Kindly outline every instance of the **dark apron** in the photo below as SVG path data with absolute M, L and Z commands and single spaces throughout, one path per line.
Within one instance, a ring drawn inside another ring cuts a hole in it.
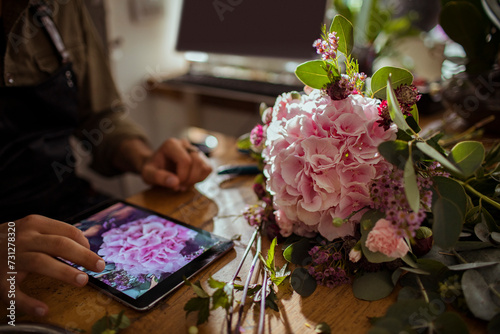
M 78 96 L 75 76 L 67 53 L 49 15 L 47 15 L 53 27 L 47 28 L 46 22 L 42 22 L 61 57 L 61 67 L 46 81 L 36 86 L 0 87 L 0 223 L 21 218 L 29 214 L 39 214 L 58 219 L 65 219 L 94 204 L 96 199 L 88 183 L 75 175 L 75 158 L 71 149 L 69 138 L 78 125 Z M 40 7 L 32 5 L 33 10 L 48 10 Z

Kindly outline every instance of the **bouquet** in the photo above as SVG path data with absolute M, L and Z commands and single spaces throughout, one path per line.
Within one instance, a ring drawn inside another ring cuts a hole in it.
M 262 167 L 262 174 L 256 178 L 254 189 L 261 203 L 248 208 L 243 215 L 256 229 L 274 240 L 266 258 L 259 256 L 265 271 L 263 283 L 252 290 L 248 284 L 242 287 L 241 311 L 248 294 L 259 295 L 262 307 L 276 307 L 274 287 L 289 282 L 294 290 L 302 296 L 310 295 L 318 284 L 333 288 L 342 284 L 352 284 L 354 295 L 362 300 L 375 300 L 388 296 L 398 284 L 402 285 L 397 303 L 389 308 L 385 317 L 372 320 L 374 328 L 391 332 L 441 332 L 445 329 L 455 333 L 468 331 L 458 313 L 445 311 L 448 304 L 488 322 L 493 331 L 498 330 L 500 322 L 500 142 L 487 151 L 479 141 L 461 141 L 452 147 L 447 146 L 441 133 L 423 135 L 419 125 L 417 103 L 421 97 L 408 70 L 392 67 L 380 68 L 370 79 L 369 88 L 365 89 L 367 76 L 359 71 L 357 62 L 351 55 L 353 40 L 352 23 L 338 14 L 328 29 L 324 26 L 322 37 L 313 43 L 322 58 L 297 66 L 296 75 L 306 86 L 303 93 L 287 92 L 278 97 L 274 106 L 261 108 L 262 120 L 239 145 L 250 150 Z M 275 267 L 274 254 L 277 243 L 284 243 L 284 257 L 293 269 Z M 230 293 L 239 286 L 233 281 L 228 284 L 212 281 L 211 286 Z M 232 313 L 232 298 L 225 308 Z M 427 309 L 428 317 L 417 316 Z M 199 310 L 191 304 L 187 311 Z M 434 313 L 437 304 L 444 308 Z M 228 332 L 233 331 L 229 320 Z

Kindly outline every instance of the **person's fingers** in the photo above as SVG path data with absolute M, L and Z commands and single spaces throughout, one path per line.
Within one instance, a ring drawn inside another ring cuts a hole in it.
M 69 224 L 42 216 L 36 215 L 29 215 L 21 220 L 19 220 L 15 227 L 22 230 L 30 230 L 33 232 L 37 232 L 41 234 L 48 234 L 52 235 L 55 234 L 66 237 L 75 241 L 84 247 L 89 248 L 89 244 L 88 240 L 79 229 Z
M 16 305 L 15 303 L 16 310 L 19 310 L 32 316 L 42 317 L 48 314 L 48 306 L 44 303 L 23 293 L 18 287 L 16 293 L 15 299 Z
M 161 186 L 173 189 L 178 190 L 180 182 L 178 177 L 174 174 L 164 169 L 159 168 L 151 163 L 149 163 L 144 166 L 142 173 L 143 180 L 148 184 Z
M 16 266 L 22 271 L 38 273 L 44 276 L 48 276 L 75 286 L 80 287 L 86 285 L 88 281 L 88 277 L 87 274 L 46 254 L 33 252 L 28 252 L 23 254 L 24 257 L 31 259 L 31 262 L 22 261 L 22 263 Z M 94 267 L 98 267 L 95 271 L 101 272 L 104 268 L 104 262 L 92 265 Z
M 105 264 L 103 259 L 89 249 L 69 238 L 57 235 L 47 235 L 40 234 L 33 236 L 32 242 L 24 248 L 27 254 L 23 254 L 23 257 L 18 259 L 18 263 L 23 260 L 30 262 L 34 262 L 33 261 L 28 254 L 41 253 L 47 254 L 54 257 L 59 257 L 86 268 L 86 269 L 97 272 L 104 270 Z M 30 268 L 24 268 L 27 270 Z
M 192 157 L 192 162 L 189 175 L 185 181 L 182 185 L 186 187 L 192 186 L 192 185 L 203 180 L 212 172 L 212 168 L 209 161 L 204 154 L 200 151 L 194 151 L 190 153 Z

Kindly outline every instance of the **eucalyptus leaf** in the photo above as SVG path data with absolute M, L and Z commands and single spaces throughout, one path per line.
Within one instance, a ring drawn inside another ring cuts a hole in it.
M 500 233 L 498 232 L 492 232 L 491 235 L 491 239 L 496 242 L 499 243 L 500 243 Z
M 437 317 L 433 322 L 433 324 L 437 334 L 468 334 L 469 332 L 465 323 L 463 319 L 457 313 L 451 312 L 444 312 Z
M 453 247 L 456 243 L 458 241 L 462 226 L 463 217 L 460 208 L 454 202 L 447 198 L 440 197 L 433 203 L 432 210 L 434 215 L 433 230 L 434 240 L 437 245 L 445 249 Z
M 392 120 L 397 125 L 398 129 L 409 132 L 413 131 L 412 130 L 407 123 L 403 114 L 400 108 L 399 103 L 394 92 L 392 82 L 390 74 L 387 80 L 387 90 L 386 88 L 387 96 L 387 100 L 389 113 Z
M 404 174 L 404 189 L 407 200 L 410 207 L 414 212 L 418 212 L 420 207 L 420 193 L 417 182 L 417 177 L 413 165 L 413 161 L 410 155 L 405 163 Z
M 311 244 L 309 240 L 304 238 L 290 245 L 284 250 L 283 255 L 286 260 L 291 263 L 303 266 L 308 265 L 311 261 L 311 256 L 309 255 L 309 251 L 311 248 Z
M 367 210 L 362 216 L 360 220 L 361 226 L 361 230 L 362 234 L 367 231 L 371 230 L 371 229 L 379 219 L 385 218 L 385 214 L 377 210 Z
M 394 141 L 387 141 L 383 142 L 378 146 L 378 150 L 383 157 L 389 162 L 397 167 L 403 171 L 405 164 L 409 157 L 409 151 L 408 142 L 401 140 L 396 140 Z
M 431 158 L 437 161 L 438 162 L 445 168 L 451 172 L 458 175 L 463 175 L 463 172 L 456 166 L 440 153 L 433 147 L 425 142 L 417 142 L 416 145 L 419 150 Z
M 479 239 L 484 242 L 489 242 L 489 239 L 490 233 L 486 224 L 484 223 L 479 223 L 474 226 L 474 232 L 478 239 Z
M 481 221 L 482 223 L 486 224 L 487 227 L 490 232 L 500 232 L 500 229 L 497 224 L 495 220 L 491 214 L 483 207 L 482 209 L 481 207 L 481 215 L 480 213 Z
M 469 270 L 463 273 L 461 284 L 467 305 L 472 313 L 478 318 L 488 321 L 492 319 L 495 315 L 496 306 L 490 295 L 488 285 L 480 273 L 475 270 Z
M 330 82 L 326 68 L 325 70 L 326 63 L 321 60 L 315 60 L 313 61 L 309 61 L 301 64 L 296 68 L 295 73 L 298 79 L 308 86 L 317 89 L 322 89 L 326 87 Z
M 421 292 L 413 287 L 406 286 L 402 288 L 401 289 L 398 294 L 397 300 L 411 300 L 420 299 L 422 296 Z
M 500 263 L 500 259 L 498 262 L 481 262 L 467 263 L 459 264 L 451 266 L 448 266 L 448 269 L 455 271 L 461 271 L 465 270 L 474 269 L 491 266 Z
M 405 267 L 401 267 L 401 269 L 402 269 L 409 272 L 420 275 L 430 275 L 430 273 L 422 269 L 417 268 Z
M 392 82 L 392 86 L 396 88 L 404 84 L 408 85 L 412 84 L 413 80 L 413 76 L 411 72 L 407 70 L 402 68 L 386 66 L 381 68 L 374 73 L 371 79 L 371 91 L 375 97 L 381 99 L 385 99 L 387 94 L 388 80 L 390 75 Z
M 338 50 L 346 55 L 350 55 L 351 54 L 354 42 L 353 35 L 353 27 L 351 22 L 341 15 L 336 15 L 334 18 L 330 27 L 330 32 L 336 31 L 338 39 Z
M 293 288 L 297 293 L 303 297 L 307 297 L 311 295 L 315 290 L 317 286 L 316 280 L 310 275 L 306 269 L 302 267 L 298 267 L 292 273 L 290 282 Z
M 374 272 L 366 273 L 361 276 L 356 277 L 353 282 L 353 292 L 355 297 L 359 299 L 370 301 L 378 300 L 386 297 L 391 294 L 394 288 L 391 277 L 391 273 L 387 271 L 380 271 Z
M 472 241 L 460 241 L 458 242 L 457 242 L 454 248 L 455 250 L 459 252 L 464 251 L 468 251 L 479 250 L 489 248 L 493 246 L 492 244 L 488 242 Z
M 413 115 L 411 116 L 406 117 L 406 121 L 407 123 L 410 127 L 415 133 L 419 133 L 421 130 L 420 126 L 418 124 L 418 120 Z M 413 107 L 416 108 L 416 105 Z
M 485 151 L 484 147 L 481 143 L 473 141 L 465 141 L 455 144 L 447 158 L 460 168 L 463 172 L 463 176 L 467 178 L 473 175 L 483 162 L 485 155 Z

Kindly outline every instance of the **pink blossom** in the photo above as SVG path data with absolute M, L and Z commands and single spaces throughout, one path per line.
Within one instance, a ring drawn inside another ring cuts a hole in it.
M 302 95 L 299 99 L 289 94 L 284 94 L 278 98 L 273 109 L 273 117 L 266 130 L 266 143 L 262 154 L 265 160 L 264 173 L 267 179 L 266 188 L 273 196 L 275 209 L 285 218 L 292 222 L 286 224 L 286 233 L 290 233 L 290 225 L 295 234 L 318 232 L 329 240 L 336 238 L 354 234 L 354 221 L 360 217 L 360 212 L 342 226 L 334 226 L 332 222 L 334 218 L 345 218 L 354 212 L 370 205 L 371 201 L 369 189 L 372 180 L 377 178 L 391 165 L 383 159 L 377 148 L 380 143 L 395 138 L 395 127 L 391 127 L 388 131 L 378 128 L 377 100 L 358 95 L 350 95 L 342 100 L 333 100 L 319 90 L 314 90 L 308 95 Z
M 365 244 L 368 249 L 373 252 L 379 252 L 393 258 L 400 258 L 404 256 L 409 250 L 408 246 L 404 239 L 399 237 L 394 230 L 391 224 L 391 222 L 385 219 L 380 219 L 369 233 Z
M 350 250 L 349 256 L 349 260 L 354 263 L 358 262 L 361 259 L 362 255 L 361 251 L 357 249 L 354 248 Z
M 156 216 L 152 215 L 151 216 L 124 224 L 117 228 L 112 229 L 102 234 L 103 242 L 98 252 L 107 262 L 114 263 L 118 270 L 126 270 L 130 275 L 149 274 L 153 274 L 158 277 L 163 273 L 173 272 L 182 267 L 190 261 L 179 252 L 185 247 L 186 241 L 196 236 L 196 232 L 192 230 L 176 224 Z

